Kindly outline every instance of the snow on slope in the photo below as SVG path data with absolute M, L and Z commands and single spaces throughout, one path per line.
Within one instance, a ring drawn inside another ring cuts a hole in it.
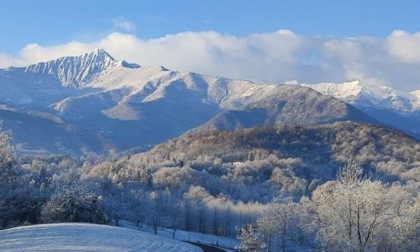
M 370 85 L 359 81 L 340 83 L 300 84 L 294 81 L 287 84 L 292 84 L 304 86 L 311 88 L 323 94 L 331 96 L 347 102 L 380 122 L 389 126 L 397 128 L 417 138 L 420 138 L 420 132 L 419 128 L 420 120 L 420 90 L 409 92 L 402 92 L 387 86 Z
M 332 96 L 361 108 L 367 108 L 372 107 L 382 109 L 391 109 L 399 111 L 414 111 L 420 109 L 420 104 L 419 99 L 420 95 L 420 91 L 415 91 L 410 93 L 406 93 L 395 90 L 388 86 L 372 85 L 364 83 L 363 84 L 359 81 L 351 81 L 353 82 L 335 83 L 303 84 L 298 85 L 309 87 L 323 94 Z
M 67 224 L 52 224 L 38 225 L 14 228 L 0 231 L 0 251 L 99 251 L 103 252 L 110 251 L 114 252 L 118 251 L 171 252 L 198 252 L 202 249 L 186 243 L 157 236 L 150 234 L 123 228 L 114 227 L 103 225 L 69 223 Z
M 125 90 L 119 100 L 120 103 L 142 103 L 156 101 L 160 99 L 173 99 L 187 101 L 193 100 L 216 105 L 223 109 L 240 109 L 246 106 L 255 99 L 268 95 L 275 89 L 279 87 L 278 85 L 270 85 L 243 80 L 232 80 L 221 77 L 207 76 L 189 72 L 181 72 L 171 71 L 161 67 L 155 67 L 145 66 L 137 69 L 117 68 L 113 68 L 106 70 L 94 81 L 85 86 L 89 88 L 101 89 L 105 92 L 116 90 Z
M 101 49 L 97 49 L 92 52 L 80 56 L 68 57 L 63 57 L 52 61 L 40 63 L 26 67 L 25 72 L 35 73 L 40 74 L 51 75 L 59 79 L 63 86 L 80 87 L 93 80 L 95 76 L 104 70 L 112 66 L 119 65 L 129 68 L 135 68 L 139 66 L 134 64 L 129 64 L 125 62 L 117 61 L 105 51 Z
M 413 103 L 413 108 L 416 110 L 420 110 L 420 90 L 416 90 L 418 91 L 414 91 L 410 93 L 411 97 L 412 105 Z
M 196 243 L 222 248 L 227 251 L 232 251 L 240 245 L 240 241 L 236 239 L 227 237 L 201 233 L 197 232 L 180 230 L 176 230 L 174 239 L 181 241 Z M 150 226 L 143 225 L 141 229 L 135 223 L 127 221 L 120 220 L 119 224 L 121 228 L 122 227 L 152 234 L 154 231 Z M 156 235 L 167 238 L 172 239 L 174 230 L 166 228 L 159 228 Z

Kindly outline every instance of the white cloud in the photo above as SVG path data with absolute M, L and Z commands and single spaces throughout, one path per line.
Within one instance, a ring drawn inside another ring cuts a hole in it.
M 420 32 L 412 34 L 399 30 L 398 30 L 391 33 L 391 35 L 387 39 L 387 47 L 390 54 L 399 60 L 408 63 L 420 63 Z
M 304 37 L 287 30 L 281 30 L 276 32 L 256 34 L 244 37 L 239 37 L 211 31 L 199 32 L 187 32 L 170 35 L 155 39 L 141 39 L 132 34 L 113 33 L 99 40 L 90 43 L 72 42 L 47 48 L 37 44 L 30 44 L 23 48 L 18 55 L 10 55 L 0 54 L 0 67 L 6 67 L 11 64 L 21 66 L 49 60 L 68 55 L 78 55 L 92 50 L 96 48 L 105 48 L 114 58 L 122 59 L 142 65 L 161 65 L 174 70 L 198 72 L 204 74 L 223 76 L 231 78 L 249 79 L 273 83 L 280 83 L 290 80 L 296 80 L 309 83 L 326 82 L 339 82 L 357 79 L 374 84 L 383 84 L 392 86 L 401 90 L 409 90 L 420 89 L 420 78 L 418 71 L 420 60 L 420 33 L 412 34 L 400 31 L 395 31 L 386 38 L 358 37 L 354 38 L 318 37 Z
M 293 33 L 282 31 L 266 34 L 257 34 L 243 38 L 208 31 L 206 32 L 188 32 L 171 35 L 156 39 L 144 40 L 139 39 L 132 35 L 113 33 L 99 42 L 99 46 L 104 48 L 117 58 L 124 59 L 146 65 L 162 65 L 172 69 L 184 71 L 193 71 L 213 75 L 269 81 L 278 81 L 270 75 L 270 68 L 277 68 L 275 75 L 280 75 L 285 70 L 282 66 L 295 64 L 297 60 L 297 53 L 302 44 L 301 39 Z M 261 72 L 266 72 L 268 78 L 260 78 Z
M 126 32 L 130 32 L 130 33 L 135 31 L 136 27 L 136 25 L 132 22 L 129 21 L 122 17 L 117 17 L 119 18 L 115 18 L 112 20 L 114 27 L 114 28 L 121 29 Z
M 11 55 L 3 54 L 5 53 L 0 53 L 0 67 L 5 67 L 13 65 L 16 65 L 12 56 Z
M 0 67 L 4 68 L 10 66 L 26 66 L 28 65 L 51 60 L 61 57 L 66 56 L 75 56 L 95 49 L 95 43 L 89 44 L 77 42 L 70 42 L 65 44 L 48 47 L 44 47 L 35 43 L 26 45 L 17 55 L 9 55 L 0 53 Z

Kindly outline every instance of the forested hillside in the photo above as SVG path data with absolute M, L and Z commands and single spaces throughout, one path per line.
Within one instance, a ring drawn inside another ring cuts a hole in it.
M 159 145 L 147 152 L 100 161 L 83 158 L 77 160 L 62 156 L 31 158 L 16 158 L 10 147 L 10 135 L 2 131 L 1 185 L 3 194 L 0 199 L 1 214 L 0 218 L 2 227 L 9 227 L 24 223 L 79 222 L 110 223 L 118 225 L 120 220 L 126 220 L 151 227 L 155 232 L 161 227 L 186 230 L 241 238 L 243 249 L 266 248 L 270 251 L 279 251 L 281 247 L 291 251 L 299 247 L 312 248 L 333 248 L 337 251 L 366 250 L 409 251 L 419 246 L 419 237 L 420 141 L 392 129 L 351 122 L 341 122 L 335 124 L 305 128 L 301 126 L 274 128 L 267 127 L 228 131 L 205 131 L 185 134 L 178 138 Z M 343 217 L 346 212 L 351 216 Z
M 365 174 L 372 178 L 386 182 L 419 183 L 420 165 L 420 143 L 414 139 L 392 129 L 364 124 L 346 122 L 308 128 L 298 126 L 278 128 L 257 128 L 234 131 L 206 131 L 193 134 L 188 134 L 160 145 L 148 152 L 122 158 L 113 164 L 120 180 L 145 179 L 142 174 L 147 170 L 152 176 L 152 186 L 163 188 L 181 187 L 183 183 L 203 186 L 214 195 L 221 193 L 229 195 L 235 200 L 254 201 L 270 200 L 280 194 L 298 197 L 309 194 L 318 185 L 335 178 L 338 169 L 350 161 L 362 167 Z M 105 164 L 95 167 L 96 173 Z

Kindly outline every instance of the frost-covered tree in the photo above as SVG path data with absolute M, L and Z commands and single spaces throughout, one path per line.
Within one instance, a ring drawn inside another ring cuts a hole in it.
M 47 223 L 56 222 L 79 222 L 102 223 L 106 223 L 106 217 L 102 209 L 102 198 L 92 191 L 80 185 L 77 187 L 66 187 L 62 188 L 52 195 L 51 197 L 43 207 L 41 213 L 41 217 L 42 221 Z
M 406 229 L 406 234 L 405 239 L 403 239 L 403 244 L 414 251 L 415 250 L 419 251 L 420 249 L 420 197 L 419 195 L 413 205 L 409 207 L 405 225 Z M 407 240 L 409 244 L 404 244 Z
M 239 247 L 240 251 L 249 252 L 259 252 L 266 251 L 268 245 L 264 243 L 262 235 L 253 224 L 246 224 L 246 225 L 238 230 L 238 238 L 241 242 Z
M 135 222 L 137 226 L 139 226 L 141 229 L 146 220 L 147 214 L 147 204 L 149 203 L 148 198 L 148 193 L 142 190 L 136 189 L 137 190 L 133 190 L 132 195 L 131 206 L 132 212 L 132 216 L 131 220 Z
M 339 172 L 337 181 L 327 182 L 314 191 L 312 199 L 316 209 L 316 214 L 315 227 L 318 231 L 318 238 L 324 248 L 335 251 L 370 251 L 374 245 L 373 241 L 377 233 L 381 223 L 387 221 L 386 210 L 387 206 L 386 195 L 386 189 L 380 181 L 371 181 L 362 175 L 362 170 L 354 164 L 346 164 Z
M 0 121 L 0 184 L 9 184 L 15 182 L 16 178 L 16 174 L 15 159 L 13 153 L 13 147 L 11 143 L 11 135 L 10 131 L 4 130 Z
M 267 247 L 267 251 L 294 251 L 301 231 L 299 228 L 299 204 L 293 202 L 290 198 L 285 200 L 278 200 L 269 204 L 264 214 L 257 219 L 258 230 L 261 234 Z
M 198 186 L 190 186 L 189 190 L 184 195 L 185 202 L 186 206 L 186 213 L 188 217 L 186 223 L 188 230 L 192 230 L 200 232 L 205 233 L 207 225 L 209 219 L 209 215 L 208 210 L 205 203 L 207 200 L 211 199 L 211 195 L 202 187 Z
M 420 251 L 420 197 L 415 198 L 411 197 L 406 197 L 408 192 L 404 192 L 402 188 L 398 186 L 396 190 L 391 189 L 388 193 L 389 198 L 393 204 L 388 207 L 392 212 L 384 226 L 381 227 L 378 243 L 378 251 Z
M 11 133 L 3 129 L 1 122 L 0 123 L 0 193 L 0 227 L 5 227 L 9 225 L 12 220 L 16 218 L 17 207 L 16 204 L 18 200 L 18 197 L 16 189 L 18 188 L 17 183 L 18 178 L 15 163 L 15 159 L 13 155 L 13 148 L 11 142 Z
M 168 192 L 165 197 L 168 197 L 167 205 L 168 204 L 167 208 L 164 215 L 165 215 L 164 220 L 164 226 L 169 228 L 172 229 L 172 238 L 175 239 L 176 232 L 179 228 L 180 230 L 181 224 L 186 221 L 182 221 L 186 218 L 185 213 L 183 210 L 184 201 Z
M 148 214 L 146 218 L 147 223 L 152 227 L 154 234 L 158 234 L 157 233 L 159 227 L 163 227 L 165 218 L 166 217 L 165 213 L 170 210 L 169 209 L 169 197 L 167 193 L 168 192 L 157 191 L 159 192 L 151 192 L 149 195 L 149 201 L 148 208 L 147 210 Z
M 258 217 L 255 225 L 250 226 L 247 224 L 240 230 L 238 238 L 241 240 L 241 245 L 246 248 L 249 247 L 254 247 L 256 243 L 260 249 L 264 247 L 264 251 L 297 251 L 305 231 L 301 228 L 300 221 L 301 208 L 299 203 L 293 202 L 291 198 L 278 198 L 267 205 L 264 212 Z

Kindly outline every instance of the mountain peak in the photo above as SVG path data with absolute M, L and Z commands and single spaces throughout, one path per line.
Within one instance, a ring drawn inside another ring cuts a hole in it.
M 93 57 L 98 60 L 107 60 L 107 59 L 111 60 L 115 60 L 108 52 L 101 48 L 96 48 L 96 49 L 88 53 L 85 54 L 91 57 Z
M 29 66 L 25 68 L 25 72 L 30 72 L 40 74 L 54 75 L 62 84 L 63 86 L 74 87 L 81 87 L 93 80 L 95 76 L 107 68 L 113 65 L 115 59 L 103 49 L 98 48 L 93 51 L 79 56 L 62 57 L 55 60 L 40 63 Z

